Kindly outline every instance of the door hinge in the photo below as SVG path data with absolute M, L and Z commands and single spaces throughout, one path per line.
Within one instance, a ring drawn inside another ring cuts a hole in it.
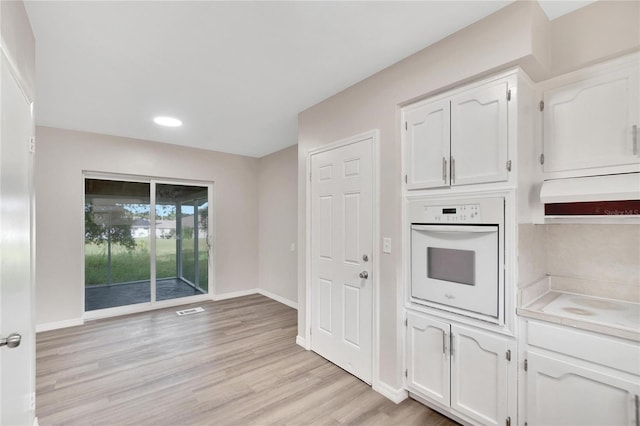
M 524 362 L 524 371 L 528 371 L 528 359 L 525 359 Z
M 506 357 L 507 361 L 511 361 L 511 350 L 507 350 L 506 353 Z
M 507 101 L 510 101 L 511 99 L 511 89 L 508 89 L 507 92 Z
M 510 172 L 512 168 L 512 160 L 508 160 L 506 163 L 506 167 L 507 171 L 509 171 Z
M 544 111 L 544 107 L 545 105 L 543 100 L 542 99 L 539 103 L 539 109 L 540 111 Z
M 511 426 L 511 419 L 512 418 L 508 417 L 506 419 L 506 426 Z
M 36 142 L 35 137 L 31 137 L 29 141 L 29 153 L 35 153 L 36 147 Z
M 541 155 L 540 153 L 539 161 L 541 165 L 543 165 L 545 160 L 545 157 L 543 153 Z
M 408 123 L 409 122 L 405 121 L 405 130 L 408 130 Z

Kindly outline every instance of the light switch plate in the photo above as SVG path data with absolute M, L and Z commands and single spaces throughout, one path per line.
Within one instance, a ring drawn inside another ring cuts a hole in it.
M 391 253 L 391 238 L 387 237 L 386 237 L 384 238 L 383 239 L 383 252 L 386 253 Z

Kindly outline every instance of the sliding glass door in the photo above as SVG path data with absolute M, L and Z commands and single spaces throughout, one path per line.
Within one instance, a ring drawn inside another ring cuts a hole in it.
M 206 293 L 208 292 L 208 187 L 168 184 L 156 184 L 156 191 L 156 252 L 157 300 L 164 300 Z
M 210 244 L 209 185 L 201 185 L 177 183 L 140 182 L 99 178 L 85 178 L 84 232 L 85 240 L 85 311 L 90 311 L 201 295 L 209 293 L 209 251 Z

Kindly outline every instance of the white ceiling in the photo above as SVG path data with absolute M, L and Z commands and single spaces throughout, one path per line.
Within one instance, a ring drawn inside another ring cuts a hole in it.
M 509 4 L 513 0 L 493 1 L 449 1 L 270 2 L 156 1 L 92 1 L 78 2 L 56 1 L 26 1 L 26 7 L 37 41 L 36 122 L 41 125 L 131 137 L 257 157 L 274 152 L 297 142 L 297 113 Z M 589 3 L 584 1 L 555 0 L 540 2 L 551 19 Z M 180 128 L 161 128 L 151 121 L 157 115 L 175 116 L 184 122 Z

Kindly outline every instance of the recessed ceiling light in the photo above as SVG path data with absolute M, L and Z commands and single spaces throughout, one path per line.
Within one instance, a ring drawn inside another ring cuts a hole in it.
M 160 116 L 154 118 L 154 122 L 159 125 L 171 127 L 177 127 L 182 125 L 182 124 L 181 120 L 172 117 Z

